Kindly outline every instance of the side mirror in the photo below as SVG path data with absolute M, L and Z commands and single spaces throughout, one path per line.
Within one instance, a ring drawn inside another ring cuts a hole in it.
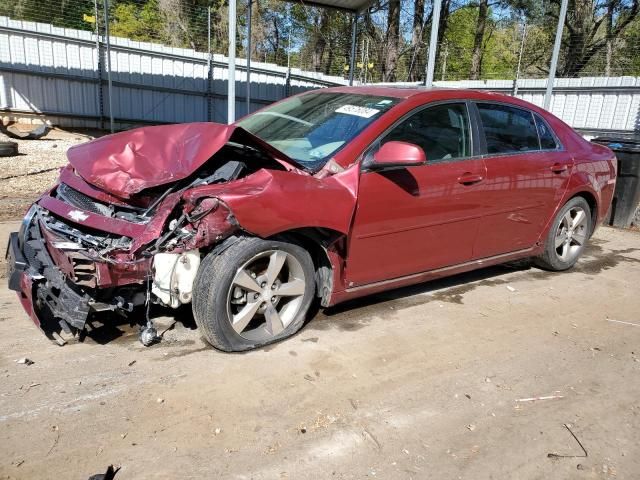
M 422 148 L 414 144 L 398 141 L 390 141 L 383 144 L 378 151 L 374 153 L 372 161 L 368 168 L 375 170 L 393 168 L 399 168 L 417 166 L 426 164 L 427 160 L 426 156 Z

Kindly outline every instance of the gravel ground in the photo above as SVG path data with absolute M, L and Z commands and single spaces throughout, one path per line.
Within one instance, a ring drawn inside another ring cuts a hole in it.
M 19 155 L 14 157 L 0 157 L 0 220 L 20 218 L 25 210 L 39 195 L 53 184 L 58 175 L 59 169 L 67 163 L 66 152 L 71 146 L 90 140 L 103 133 L 92 131 L 67 131 L 59 129 L 53 129 L 44 137 L 38 140 L 21 140 L 9 138 L 0 132 L 0 141 L 11 141 L 19 143 Z
M 259 480 L 454 479 L 635 480 L 640 478 L 640 300 L 640 233 L 601 227 L 574 269 L 560 274 L 533 269 L 496 267 L 366 298 L 319 313 L 292 339 L 246 354 L 223 354 L 204 344 L 188 309 L 158 312 L 159 331 L 165 331 L 162 342 L 147 349 L 136 340 L 136 329 L 120 318 L 97 325 L 85 341 L 60 347 L 48 341 L 25 315 L 15 294 L 0 286 L 0 458 L 0 480 L 85 479 L 114 464 L 122 466 L 115 480 L 200 479 Z M 0 223 L 0 244 L 4 245 L 9 231 L 17 229 L 17 222 Z M 18 363 L 25 357 L 34 364 Z

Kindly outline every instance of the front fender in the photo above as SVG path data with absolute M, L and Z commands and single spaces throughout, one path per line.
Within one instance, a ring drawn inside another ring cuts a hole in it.
M 206 188 L 202 188 L 190 195 L 190 201 L 195 202 L 199 198 L 209 195 L 215 196 L 227 205 L 239 227 L 252 234 L 265 238 L 289 230 L 308 227 L 326 228 L 345 234 L 349 232 L 356 203 L 358 175 L 358 169 L 356 165 L 340 173 L 321 178 L 290 172 L 263 169 L 250 176 L 236 182 L 232 188 L 208 192 Z

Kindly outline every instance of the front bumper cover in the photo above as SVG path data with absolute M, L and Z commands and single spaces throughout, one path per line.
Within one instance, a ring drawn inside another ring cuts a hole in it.
M 49 254 L 36 222 L 31 221 L 19 232 L 14 232 L 10 234 L 6 255 L 8 274 L 8 285 L 10 289 L 16 291 L 23 306 L 34 322 L 49 337 L 54 332 L 61 330 L 71 333 L 71 328 L 84 329 L 94 299 L 86 293 L 77 290 L 54 263 Z

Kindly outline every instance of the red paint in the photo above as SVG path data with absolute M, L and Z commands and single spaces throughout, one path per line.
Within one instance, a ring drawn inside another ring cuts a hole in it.
M 289 158 L 239 127 L 204 123 L 150 127 L 112 135 L 70 149 L 68 156 L 73 167 L 63 169 L 60 180 L 87 195 L 105 202 L 143 204 L 144 190 L 188 177 L 229 140 L 258 147 L 286 166 L 286 171 L 265 168 L 237 181 L 200 187 L 168 195 L 145 226 L 85 212 L 88 219 L 78 223 L 69 219 L 70 206 L 45 194 L 38 204 L 76 224 L 132 237 L 135 241 L 130 251 L 114 253 L 112 264 L 96 263 L 100 286 L 111 286 L 143 282 L 150 261 L 139 254 L 165 232 L 170 215 L 186 212 L 199 218 L 187 228 L 196 234 L 187 244 L 175 248 L 209 248 L 238 230 L 264 238 L 304 228 L 318 228 L 334 233 L 332 244 L 324 246 L 333 269 L 333 289 L 329 303 L 334 304 L 347 299 L 497 263 L 538 254 L 555 212 L 574 195 L 587 195 L 596 205 L 595 220 L 601 222 L 610 204 L 615 182 L 615 161 L 611 150 L 585 141 L 565 123 L 540 108 L 518 99 L 491 93 L 466 90 L 374 87 L 342 87 L 323 91 L 390 96 L 403 99 L 337 153 L 332 162 L 314 176 L 300 171 Z M 415 109 L 429 103 L 451 100 L 493 101 L 523 107 L 541 115 L 557 135 L 565 149 L 551 152 L 533 152 L 499 156 L 483 155 L 452 161 L 429 162 L 422 150 L 403 142 L 390 142 L 375 155 L 375 163 L 395 163 L 393 170 L 362 169 L 363 154 L 388 128 Z M 30 315 L 30 279 L 23 279 L 24 293 L 21 299 Z M 398 169 L 397 162 L 412 164 Z M 200 219 L 198 211 L 209 212 Z
M 425 153 L 420 147 L 406 142 L 396 141 L 391 141 L 384 144 L 373 156 L 374 165 L 380 167 L 391 166 L 395 165 L 408 167 L 409 166 L 419 166 L 424 164 L 427 160 Z
M 145 226 L 119 219 L 106 217 L 72 206 L 58 199 L 45 195 L 39 199 L 38 204 L 49 211 L 58 215 L 73 223 L 79 224 L 91 228 L 129 237 L 135 238 L 141 235 L 145 230 Z M 79 218 L 78 213 L 85 219 L 80 221 L 75 219 Z
M 232 139 L 260 147 L 281 161 L 291 161 L 284 155 L 242 129 L 233 125 L 226 125 L 211 123 L 187 123 L 185 124 L 145 127 L 105 136 L 90 142 L 71 147 L 67 154 L 70 163 L 78 174 L 95 187 L 122 198 L 128 198 L 145 189 L 177 181 L 187 177 L 195 171 L 228 142 Z

